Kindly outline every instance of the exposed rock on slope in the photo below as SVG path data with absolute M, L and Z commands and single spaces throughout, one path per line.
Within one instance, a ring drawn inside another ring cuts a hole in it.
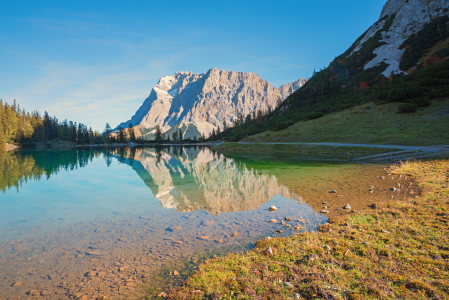
M 203 134 L 207 136 L 219 126 L 223 130 L 224 122 L 228 125 L 236 120 L 241 115 L 245 116 L 260 109 L 265 111 L 269 107 L 274 108 L 278 97 L 284 99 L 292 92 L 296 90 L 307 81 L 301 78 L 292 83 L 286 84 L 277 89 L 254 73 L 232 72 L 223 71 L 213 68 L 206 73 L 200 74 L 189 72 L 178 72 L 170 76 L 161 77 L 160 81 L 152 90 L 149 96 L 129 121 L 119 125 L 126 129 L 131 122 L 138 134 L 151 139 L 154 135 L 154 126 L 159 125 L 165 133 L 170 134 L 175 130 L 181 130 L 184 137 L 198 137 Z
M 350 55 L 356 55 L 367 41 L 371 39 L 371 42 L 376 39 L 376 34 L 380 29 L 381 33 L 379 42 L 383 44 L 373 50 L 376 57 L 369 61 L 364 67 L 365 70 L 384 62 L 390 65 L 381 73 L 388 77 L 392 72 L 397 73 L 408 70 L 400 70 L 400 61 L 406 49 L 401 46 L 407 38 L 421 30 L 427 24 L 436 18 L 448 13 L 449 5 L 449 1 L 445 0 L 389 0 L 384 7 L 378 22 L 371 26 L 353 50 Z M 387 30 L 382 32 L 382 30 L 386 24 Z

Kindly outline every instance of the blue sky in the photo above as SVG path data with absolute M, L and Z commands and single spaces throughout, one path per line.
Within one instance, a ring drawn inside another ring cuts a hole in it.
M 161 77 L 179 71 L 188 71 L 203 73 L 214 67 L 230 71 L 253 72 L 277 87 L 302 77 L 309 78 L 314 70 L 322 68 L 344 51 L 370 26 L 378 19 L 386 0 L 362 1 L 358 0 L 237 1 L 57 1 L 15 0 L 0 2 L 0 98 L 10 103 L 15 99 L 27 110 L 47 111 L 61 120 L 66 119 L 80 122 L 99 130 L 108 122 L 114 127 L 132 116 Z

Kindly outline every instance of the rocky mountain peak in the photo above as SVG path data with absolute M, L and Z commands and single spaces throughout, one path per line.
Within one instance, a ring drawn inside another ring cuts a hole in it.
M 200 74 L 189 72 L 177 72 L 172 75 L 161 77 L 158 83 L 152 90 L 149 96 L 129 121 L 119 124 L 123 128 L 128 127 L 130 122 L 137 130 L 137 135 L 151 139 L 154 135 L 154 126 L 159 125 L 165 133 L 170 135 L 176 130 L 183 132 L 183 136 L 191 138 L 203 135 L 208 136 L 215 128 L 228 126 L 241 116 L 245 117 L 254 111 L 263 110 L 274 107 L 278 98 L 284 99 L 290 94 L 302 86 L 307 81 L 301 78 L 292 83 L 286 84 L 277 89 L 254 73 L 237 72 L 233 71 L 228 72 L 217 68 L 212 68 L 205 73 Z

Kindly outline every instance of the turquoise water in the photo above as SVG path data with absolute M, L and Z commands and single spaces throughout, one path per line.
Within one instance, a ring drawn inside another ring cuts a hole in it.
M 0 197 L 0 276 L 5 279 L 0 282 L 0 298 L 24 298 L 29 294 L 42 294 L 49 299 L 63 299 L 85 295 L 89 299 L 107 295 L 112 299 L 133 298 L 147 294 L 151 295 L 179 284 L 188 274 L 201 258 L 233 251 L 244 251 L 250 249 L 255 241 L 266 236 L 289 236 L 293 230 L 283 227 L 281 235 L 274 232 L 282 226 L 268 222 L 274 218 L 279 220 L 287 216 L 304 220 L 303 230 L 313 230 L 327 218 L 313 210 L 302 198 L 280 183 L 273 173 L 248 168 L 243 160 L 228 158 L 204 147 L 177 147 L 164 148 L 126 148 L 104 149 L 97 148 L 59 151 L 25 151 L 10 153 L 2 157 L 0 187 L 3 191 Z M 278 211 L 271 213 L 268 209 L 270 205 L 277 205 Z M 174 277 L 169 274 L 176 269 L 182 275 Z

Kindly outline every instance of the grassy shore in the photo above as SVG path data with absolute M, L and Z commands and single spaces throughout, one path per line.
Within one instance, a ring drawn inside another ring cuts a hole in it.
M 414 177 L 423 190 L 422 195 L 411 194 L 403 200 L 374 204 L 372 210 L 335 219 L 320 227 L 319 232 L 297 234 L 287 238 L 264 239 L 256 243 L 256 248 L 244 254 L 231 254 L 206 261 L 188 278 L 183 287 L 169 294 L 171 299 L 355 299 L 449 299 L 449 160 L 422 162 L 409 162 L 390 169 L 390 176 L 401 176 Z
M 221 145 L 211 148 L 227 155 L 235 155 L 251 157 L 251 156 L 258 157 L 264 156 L 266 157 L 283 158 L 288 157 L 305 160 L 310 159 L 344 159 L 344 160 L 396 151 L 400 149 L 373 148 L 365 147 L 347 147 L 341 146 L 337 147 L 331 146 L 314 145 L 282 144 L 257 144 L 222 143 Z
M 329 114 L 319 119 L 299 122 L 284 130 L 275 132 L 269 131 L 245 138 L 243 141 L 252 142 L 325 142 L 379 144 L 426 146 L 442 144 L 449 144 L 449 132 L 446 127 L 449 122 L 449 99 L 432 102 L 431 106 L 419 109 L 414 113 L 397 114 L 398 102 L 384 105 L 377 105 L 372 102 L 339 112 Z

